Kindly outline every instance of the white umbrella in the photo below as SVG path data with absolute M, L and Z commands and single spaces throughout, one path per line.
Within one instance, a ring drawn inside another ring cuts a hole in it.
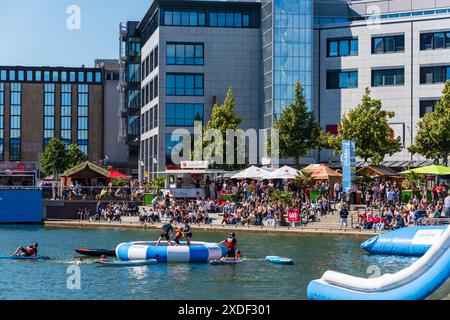
M 266 170 L 255 166 L 252 166 L 236 174 L 231 177 L 233 179 L 265 179 L 269 171 Z
M 283 166 L 285 167 L 280 168 L 273 172 L 268 175 L 269 180 L 270 179 L 285 179 L 283 180 L 295 179 L 298 175 L 302 175 L 301 171 L 298 171 L 298 170 L 288 166 Z

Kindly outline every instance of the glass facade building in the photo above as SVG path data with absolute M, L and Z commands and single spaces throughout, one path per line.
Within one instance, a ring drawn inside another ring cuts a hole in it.
M 312 110 L 313 62 L 313 0 L 300 1 L 292 0 L 262 0 L 262 34 L 263 56 L 263 68 L 264 74 L 263 79 L 264 87 L 263 128 L 271 128 L 274 121 L 278 119 L 283 108 L 292 102 L 294 94 L 294 85 L 296 81 L 300 81 L 304 91 L 309 109 Z

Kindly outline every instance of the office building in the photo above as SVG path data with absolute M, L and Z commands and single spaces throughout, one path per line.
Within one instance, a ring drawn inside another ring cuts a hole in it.
M 380 99 L 385 109 L 395 111 L 395 116 L 390 123 L 394 136 L 401 138 L 403 151 L 385 158 L 385 165 L 399 168 L 425 161 L 422 157 L 410 155 L 407 150 L 417 132 L 417 123 L 425 113 L 433 110 L 435 101 L 439 99 L 445 80 L 450 78 L 450 0 L 423 1 L 413 0 L 322 0 L 192 1 L 155 0 L 141 21 L 128 22 L 121 32 L 123 47 L 121 57 L 124 80 L 123 109 L 125 115 L 122 123 L 123 135 L 128 143 L 140 142 L 138 167 L 141 178 L 152 179 L 156 172 L 163 171 L 172 165 L 169 155 L 176 142 L 169 140 L 172 132 L 179 127 L 192 129 L 194 119 L 209 121 L 213 104 L 222 101 L 228 88 L 233 87 L 237 113 L 243 119 L 242 128 L 270 129 L 283 110 L 293 99 L 293 85 L 298 79 L 302 83 L 309 109 L 315 112 L 322 128 L 331 133 L 336 133 L 341 117 L 360 102 L 365 87 L 370 87 L 373 98 Z M 306 163 L 311 162 L 339 163 L 339 159 L 327 149 L 301 160 Z
M 100 161 L 103 157 L 103 70 L 99 68 L 34 67 L 12 66 L 0 66 L 0 162 L 37 162 L 45 147 L 54 136 L 67 145 L 76 143 L 84 153 L 93 161 Z

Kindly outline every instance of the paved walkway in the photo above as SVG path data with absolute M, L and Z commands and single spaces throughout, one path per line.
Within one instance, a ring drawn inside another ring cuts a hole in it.
M 333 225 L 318 223 L 302 227 L 288 227 L 250 226 L 221 225 L 217 223 L 211 224 L 190 224 L 194 231 L 229 232 L 229 231 L 242 232 L 276 233 L 297 234 L 335 235 L 348 235 L 355 236 L 370 237 L 380 233 L 379 231 L 352 229 L 340 229 Z M 155 230 L 161 229 L 162 223 L 148 224 L 143 224 L 138 221 L 137 217 L 123 217 L 123 221 L 119 222 L 99 221 L 59 220 L 49 220 L 44 222 L 45 226 L 72 227 L 105 228 L 117 228 Z

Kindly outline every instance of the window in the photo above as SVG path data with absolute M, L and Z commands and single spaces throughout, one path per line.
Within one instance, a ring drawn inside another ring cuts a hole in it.
M 16 75 L 15 70 L 9 70 L 9 80 L 11 81 L 15 81 L 16 79 Z
M 140 64 L 129 64 L 128 67 L 128 82 L 133 82 L 137 83 L 140 82 Z
M 50 71 L 44 71 L 44 82 L 48 82 L 52 81 L 50 79 Z
M 327 74 L 327 89 L 336 89 L 353 88 L 357 88 L 358 86 L 358 71 L 328 71 Z
M 168 103 L 166 106 L 166 126 L 193 126 L 195 121 L 203 121 L 204 113 L 204 104 L 181 104 Z
M 101 83 L 102 81 L 102 72 L 98 71 L 96 72 L 95 73 L 95 82 L 97 83 Z
M 203 65 L 203 58 L 204 46 L 203 44 L 175 43 L 167 43 L 167 50 L 166 65 Z
M 420 36 L 420 50 L 430 50 L 439 49 L 450 48 L 450 32 L 438 32 L 434 33 L 422 33 Z
M 50 141 L 55 135 L 55 84 L 45 84 L 44 87 L 44 142 L 43 140 L 44 149 L 48 145 Z
M 250 14 L 243 12 L 220 12 L 211 11 L 209 14 L 209 26 L 214 27 L 222 27 L 233 28 L 250 27 Z
M 21 157 L 21 97 L 22 87 L 20 83 L 11 83 L 10 106 L 10 161 L 20 161 Z
M 76 82 L 76 73 L 74 72 L 70 72 L 69 76 L 70 78 L 70 82 Z
M 5 70 L 1 70 L 0 73 L 0 81 L 6 81 L 7 79 L 7 71 Z
M 354 56 L 358 55 L 358 39 L 334 39 L 328 41 L 328 51 L 327 53 L 328 57 L 350 56 Z
M 53 71 L 52 74 L 52 81 L 54 82 L 58 82 L 59 80 L 59 72 L 57 71 Z
M 86 75 L 86 79 L 88 83 L 92 83 L 93 81 L 93 73 L 91 72 L 87 72 Z
M 60 130 L 61 141 L 67 146 L 72 143 L 71 128 L 72 128 L 71 123 L 72 96 L 71 92 L 73 87 L 69 84 L 62 84 L 61 87 L 61 132 Z
M 61 82 L 67 82 L 67 73 L 66 71 L 62 71 L 61 74 Z
M 427 113 L 431 113 L 434 111 L 436 104 L 441 100 L 437 99 L 429 99 L 425 100 L 420 100 L 420 118 L 423 118 Z
M 141 101 L 140 97 L 141 91 L 139 90 L 128 90 L 127 93 L 127 109 L 131 110 L 132 109 L 140 109 L 141 107 Z
M 388 69 L 376 70 L 372 70 L 372 86 L 376 87 L 381 86 L 395 86 L 404 85 L 404 68 L 400 68 L 396 69 Z
M 183 137 L 170 134 L 166 134 L 166 141 L 165 139 L 166 145 L 166 149 L 165 147 L 166 155 L 166 164 L 169 165 L 173 165 L 175 164 L 172 159 L 172 152 L 175 147 L 180 143 L 183 141 Z
M 198 10 L 183 10 L 164 10 L 164 25 L 171 26 L 206 26 L 206 18 L 205 20 L 206 15 L 204 11 Z
M 78 74 L 78 82 L 85 82 L 85 73 L 81 71 L 79 71 Z
M 169 96 L 175 96 L 173 95 L 182 96 L 203 96 L 204 93 L 203 74 L 167 74 L 166 93 Z
M 33 71 L 29 70 L 26 72 L 26 80 L 30 82 L 33 81 Z
M 394 53 L 399 52 L 404 52 L 404 35 L 394 35 L 396 36 L 392 36 L 374 37 L 372 39 L 372 54 Z
M 159 57 L 158 46 L 156 46 L 154 50 L 154 68 L 157 68 L 159 64 Z
M 41 71 L 35 71 L 35 81 L 39 81 L 38 82 L 42 81 L 41 75 L 42 77 Z
M 24 76 L 24 72 L 23 70 L 19 70 L 18 73 L 18 81 L 23 81 L 25 80 Z
M 436 66 L 434 67 L 421 67 L 420 70 L 420 84 L 424 84 L 443 83 L 448 80 L 450 80 L 450 66 Z
M 77 121 L 78 125 L 77 136 L 77 143 L 81 151 L 87 155 L 88 153 L 88 140 L 89 128 L 88 124 L 89 110 L 89 89 L 88 85 L 78 85 L 78 115 Z

